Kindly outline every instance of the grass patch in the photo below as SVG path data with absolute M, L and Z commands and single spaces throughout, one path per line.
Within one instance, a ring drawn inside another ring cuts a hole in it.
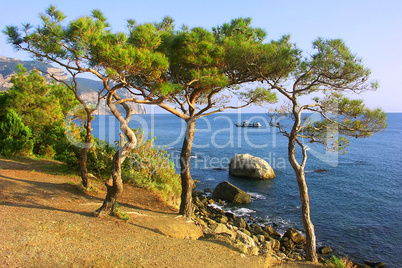
M 73 186 L 80 192 L 85 193 L 93 193 L 97 194 L 101 192 L 101 190 L 96 187 L 97 186 L 92 185 L 88 188 L 85 188 L 82 183 L 82 181 L 78 183 L 76 183 L 72 181 L 67 181 L 66 184 Z
M 112 215 L 119 219 L 121 219 L 127 222 L 130 218 L 128 214 L 124 212 L 121 211 L 121 206 L 120 204 L 116 202 L 114 205 Z

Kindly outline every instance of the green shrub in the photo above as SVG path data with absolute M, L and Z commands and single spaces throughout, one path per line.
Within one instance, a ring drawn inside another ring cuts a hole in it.
M 334 268 L 354 268 L 356 267 L 351 260 L 350 261 L 348 257 L 343 257 L 337 258 L 337 257 L 333 255 L 330 259 L 326 261 L 326 263 L 329 267 Z
M 112 164 L 113 157 L 116 152 L 116 149 L 106 141 L 97 138 L 93 138 L 93 145 L 90 149 L 87 156 L 87 166 L 88 172 L 93 174 L 100 178 L 106 178 L 110 175 Z
M 65 134 L 65 130 L 64 126 L 56 126 L 58 127 L 51 128 L 48 133 L 48 142 L 54 150 L 55 154 L 53 158 L 64 163 L 69 167 L 73 169 L 77 169 L 78 171 L 79 164 L 78 160 L 80 155 L 80 149 L 72 144 L 67 138 Z M 79 129 L 74 124 L 70 132 L 77 137 L 79 137 Z
M 0 154 L 9 157 L 15 155 L 28 155 L 32 153 L 33 144 L 31 130 L 26 126 L 25 126 L 21 119 L 15 111 L 11 109 L 2 109 L 0 112 Z
M 181 192 L 180 176 L 175 173 L 175 168 L 174 163 L 170 160 L 169 155 L 164 149 L 154 148 L 153 143 L 154 140 L 145 140 L 144 137 L 143 132 L 135 130 L 138 144 L 126 160 L 123 166 L 122 176 L 124 181 L 128 182 L 133 185 L 149 189 L 158 193 L 163 200 L 172 205 L 177 206 L 179 203 L 179 199 Z

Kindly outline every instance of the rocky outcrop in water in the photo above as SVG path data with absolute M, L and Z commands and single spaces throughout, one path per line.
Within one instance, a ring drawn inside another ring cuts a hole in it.
M 272 179 L 276 176 L 271 166 L 266 161 L 261 158 L 253 156 L 249 154 L 238 154 L 232 158 L 229 164 L 229 170 L 230 174 L 236 176 L 252 178 L 257 179 Z
M 251 195 L 242 190 L 241 189 L 226 181 L 225 181 L 218 184 L 213 193 L 213 198 L 226 200 L 227 201 L 231 203 L 250 203 L 251 199 Z

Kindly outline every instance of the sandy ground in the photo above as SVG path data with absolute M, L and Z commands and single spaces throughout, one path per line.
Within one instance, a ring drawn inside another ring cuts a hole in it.
M 101 182 L 92 182 L 99 191 L 84 193 L 76 188 L 81 179 L 77 175 L 54 174 L 61 164 L 53 161 L 25 159 L 11 160 L 0 158 L 0 267 L 176 267 L 273 267 L 272 261 L 263 256 L 249 256 L 242 254 L 227 244 L 211 239 L 196 239 L 203 234 L 199 227 L 177 215 L 177 210 L 162 203 L 156 195 L 146 190 L 126 185 L 123 195 L 120 199 L 120 210 L 127 213 L 131 219 L 125 221 L 114 217 L 94 218 L 91 213 L 101 206 L 105 193 L 105 188 Z M 274 267 L 316 267 L 308 264 L 288 264 L 278 264 Z

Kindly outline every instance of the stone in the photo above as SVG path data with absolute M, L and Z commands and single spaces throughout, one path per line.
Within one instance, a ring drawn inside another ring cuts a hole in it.
M 294 243 L 299 244 L 303 243 L 302 244 L 306 243 L 306 240 L 303 235 L 302 235 L 295 229 L 293 228 L 289 228 L 283 236 L 283 238 L 288 238 L 294 242 Z
M 204 196 L 203 196 L 198 199 L 205 205 L 209 204 L 208 203 L 208 198 Z
M 257 247 L 253 247 L 249 249 L 250 256 L 251 255 L 258 256 L 259 254 L 259 248 Z
M 258 179 L 272 179 L 276 177 L 276 176 L 271 166 L 266 161 L 261 158 L 253 156 L 249 154 L 238 154 L 232 158 L 229 164 L 229 171 L 231 175 L 237 176 Z
M 196 190 L 197 191 L 193 191 L 193 198 L 198 197 L 200 198 L 204 196 L 205 195 L 201 192 Z
M 362 263 L 355 263 L 353 264 L 357 267 L 355 268 L 369 268 L 371 267 L 367 265 Z
M 248 250 L 247 246 L 243 243 L 239 241 L 237 243 L 237 247 L 241 253 L 245 253 L 245 255 L 248 251 Z
M 196 221 L 198 224 L 204 228 L 207 228 L 208 226 L 206 222 L 201 219 L 197 218 Z
M 270 239 L 272 240 L 266 240 L 264 244 L 263 243 L 263 247 L 269 251 L 271 250 L 274 251 L 278 251 L 280 248 L 280 241 L 279 241 L 275 239 Z
M 259 243 L 261 243 L 265 242 L 265 236 L 263 235 L 257 235 L 257 236 Z
M 314 172 L 319 173 L 327 172 L 329 170 L 325 169 L 316 169 L 318 170 L 314 170 Z
M 225 216 L 230 219 L 235 219 L 236 217 L 237 216 L 233 213 L 229 212 L 225 212 Z
M 233 203 L 250 203 L 251 199 L 251 195 L 242 190 L 241 189 L 226 181 L 225 181 L 218 184 L 213 193 L 213 198 L 226 200 L 227 201 Z
M 324 247 L 320 247 L 318 250 L 318 252 L 321 254 L 325 254 L 323 255 L 331 253 L 333 250 L 332 251 L 331 247 L 327 246 L 322 246 Z
M 255 244 L 258 245 L 259 241 L 257 237 L 254 235 L 252 235 L 252 238 Z
M 206 188 L 205 190 L 204 188 L 204 193 L 212 193 L 212 190 L 210 188 Z
M 296 252 L 293 252 L 289 254 L 288 257 L 289 258 L 293 259 L 295 261 L 300 261 L 304 259 L 303 257 Z
M 98 179 L 96 176 L 91 173 L 88 173 L 88 177 L 91 179 Z
M 161 233 L 169 237 L 171 237 L 181 239 L 189 239 L 196 240 L 203 236 L 203 234 L 202 227 L 198 225 L 198 226 L 192 223 L 194 222 L 187 222 L 184 217 L 180 218 L 175 218 L 174 222 L 168 221 L 161 225 L 155 230 L 157 230 Z
M 204 206 L 203 202 L 201 202 L 201 200 L 196 196 L 193 200 L 195 205 L 199 208 L 203 208 Z
M 237 230 L 236 233 L 237 234 L 236 239 L 243 243 L 247 248 L 255 247 L 256 246 L 254 240 L 252 238 L 241 231 L 239 230 Z
M 280 233 L 275 230 L 271 225 L 267 225 L 264 229 L 265 232 L 268 233 L 269 236 L 275 239 L 279 239 L 281 237 Z
M 251 226 L 251 233 L 253 233 L 255 235 L 260 235 L 267 236 L 267 233 L 262 229 L 263 228 L 259 226 L 254 224 L 254 225 Z
M 243 228 L 241 228 L 240 231 L 241 231 L 247 235 L 251 237 L 252 235 L 247 229 Z
M 226 216 L 222 216 L 218 218 L 218 222 L 224 224 L 226 224 L 228 222 L 228 218 Z
M 376 261 L 364 261 L 365 264 L 371 267 L 386 267 L 386 264 L 382 262 Z
M 277 253 L 278 258 L 282 260 L 283 260 L 287 259 L 287 255 L 281 252 L 279 253 Z
M 246 228 L 247 223 L 246 222 L 242 217 L 236 217 L 233 221 L 233 225 L 240 228 Z
M 281 239 L 280 243 L 281 247 L 285 248 L 287 250 L 293 250 L 295 245 L 293 240 L 287 237 L 285 237 Z
M 206 218 L 205 220 L 208 224 L 210 226 L 213 226 L 218 225 L 216 224 L 218 223 L 213 220 L 209 218 Z M 212 227 L 210 228 L 213 229 Z
M 233 239 L 235 239 L 237 235 L 236 234 L 236 233 L 228 228 L 225 224 L 219 223 L 218 224 L 214 226 L 214 229 L 210 228 L 217 234 L 224 234 L 228 235 Z

